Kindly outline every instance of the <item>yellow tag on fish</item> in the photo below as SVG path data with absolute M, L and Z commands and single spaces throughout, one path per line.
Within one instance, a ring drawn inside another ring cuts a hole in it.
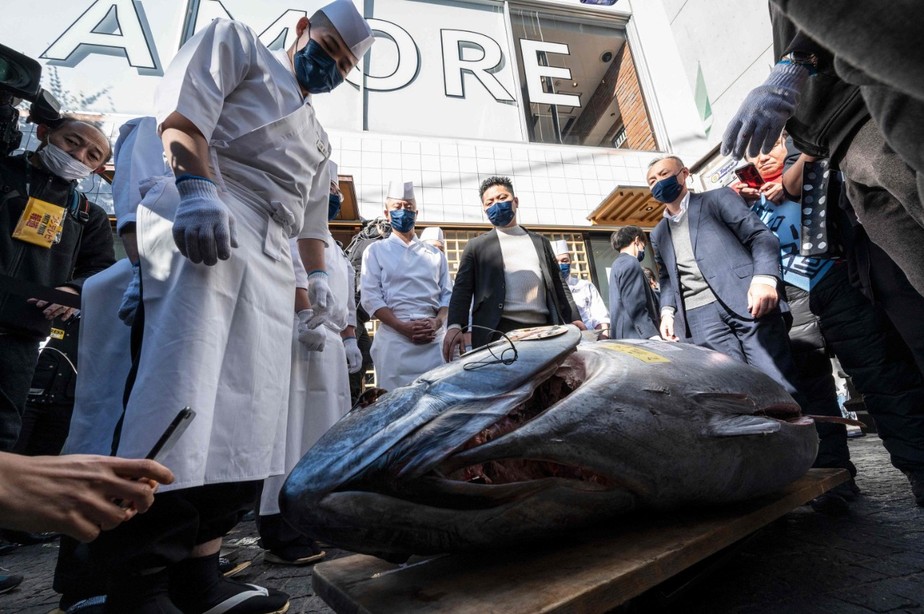
M 49 248 L 60 239 L 60 233 L 63 227 L 63 220 L 65 213 L 65 208 L 33 197 L 30 197 L 22 214 L 13 232 L 11 237 L 45 248 Z
M 64 339 L 65 335 L 65 330 L 57 328 L 52 328 L 50 332 L 50 337 L 54 339 L 60 340 Z
M 661 363 L 668 363 L 672 361 L 656 353 L 634 345 L 619 343 L 608 343 L 604 345 L 608 349 L 628 355 L 641 361 L 648 364 Z

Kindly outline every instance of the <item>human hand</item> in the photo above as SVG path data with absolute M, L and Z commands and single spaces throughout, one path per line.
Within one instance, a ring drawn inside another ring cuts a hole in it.
M 158 483 L 170 484 L 175 477 L 168 469 L 153 460 L 84 455 L 24 457 L 19 455 L 0 453 L 0 522 L 4 527 L 31 532 L 51 531 L 60 532 L 84 542 L 95 540 L 101 530 L 108 530 L 140 513 L 147 511 L 154 502 L 154 494 Z
M 213 182 L 205 178 L 186 176 L 179 179 L 176 184 L 180 197 L 173 223 L 173 238 L 181 254 L 194 263 L 202 263 L 209 266 L 215 265 L 219 259 L 226 260 L 231 257 L 231 248 L 237 247 L 235 228 L 235 220 L 226 206 L 219 198 L 217 188 Z
M 764 196 L 768 200 L 777 204 L 782 203 L 784 196 L 784 190 L 781 182 L 770 182 L 765 184 L 759 189 L 759 193 Z
M 132 263 L 132 277 L 122 297 L 118 312 L 118 316 L 125 325 L 130 326 L 133 324 L 134 318 L 141 300 L 141 292 L 140 263 Z
M 733 189 L 747 202 L 754 202 L 760 199 L 760 191 L 747 185 L 745 182 L 737 182 L 729 186 Z
M 778 306 L 779 297 L 776 288 L 767 284 L 752 281 L 748 290 L 748 310 L 752 317 L 757 319 L 769 313 Z
M 53 320 L 58 317 L 65 321 L 71 317 L 79 310 L 75 308 L 57 304 L 34 298 L 29 298 L 26 302 L 33 304 L 38 308 L 43 310 L 44 317 L 48 320 Z M 80 292 L 69 286 L 60 286 L 55 289 L 72 294 L 77 295 Z
M 308 275 L 307 282 L 307 286 L 308 298 L 312 308 L 316 321 L 311 323 L 312 328 L 319 326 L 318 320 L 326 317 L 334 301 L 333 295 L 328 283 L 328 274 L 322 270 L 315 270 Z
M 453 358 L 457 349 L 459 355 L 465 352 L 466 341 L 465 336 L 460 328 L 450 328 L 446 333 L 443 343 L 443 357 L 446 362 L 450 362 Z
M 318 326 L 311 327 L 311 323 L 315 319 L 312 309 L 303 309 L 297 313 L 298 323 L 296 327 L 298 341 L 303 344 L 308 351 L 323 351 L 326 339 L 326 336 L 322 327 Z
M 675 335 L 674 328 L 674 316 L 670 314 L 665 313 L 661 315 L 660 328 L 660 335 L 665 340 L 674 342 L 678 341 L 678 337 Z
M 765 83 L 755 88 L 748 94 L 735 115 L 729 123 L 722 140 L 721 153 L 739 159 L 747 152 L 748 156 L 755 157 L 760 151 L 769 152 L 775 144 L 787 121 L 793 114 L 797 106 L 801 90 L 810 75 L 809 69 L 802 65 L 790 63 L 778 63 L 773 68 Z
M 437 318 L 420 318 L 409 321 L 410 327 L 410 340 L 416 344 L 426 344 L 432 342 L 435 338 L 439 326 L 434 327 L 433 321 Z
M 582 320 L 576 320 L 570 323 L 575 326 L 580 330 L 585 332 L 587 329 L 586 325 L 584 324 Z
M 352 374 L 356 373 L 362 369 L 362 355 L 355 337 L 348 337 L 343 340 L 344 347 L 346 355 L 346 359 L 349 373 Z

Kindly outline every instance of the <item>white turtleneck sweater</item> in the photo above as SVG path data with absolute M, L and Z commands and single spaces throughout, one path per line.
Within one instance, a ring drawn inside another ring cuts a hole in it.
M 496 228 L 504 263 L 504 271 L 506 290 L 502 317 L 525 324 L 546 324 L 549 314 L 546 302 L 546 289 L 541 273 L 540 259 L 532 240 L 524 229 L 517 225 L 509 228 Z

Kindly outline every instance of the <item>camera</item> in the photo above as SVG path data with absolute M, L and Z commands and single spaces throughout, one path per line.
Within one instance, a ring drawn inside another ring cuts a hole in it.
M 0 44 L 0 155 L 6 156 L 18 148 L 23 135 L 19 129 L 19 112 L 15 107 L 24 99 L 31 103 L 28 121 L 53 127 L 61 120 L 59 102 L 47 91 L 40 86 L 42 68 L 37 61 L 14 50 Z

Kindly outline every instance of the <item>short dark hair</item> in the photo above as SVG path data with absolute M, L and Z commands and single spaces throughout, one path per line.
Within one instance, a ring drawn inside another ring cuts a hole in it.
M 109 137 L 103 129 L 102 124 L 99 122 L 80 119 L 71 115 L 64 114 L 52 125 L 48 125 L 48 133 L 50 134 L 58 131 L 72 124 L 78 123 L 87 125 L 97 130 L 104 138 L 108 146 L 108 155 L 105 157 L 104 164 L 109 162 L 113 155 L 113 147 Z
M 616 251 L 620 251 L 626 247 L 632 244 L 635 240 L 640 238 L 643 242 L 647 242 L 646 236 L 643 230 L 637 226 L 625 226 L 613 233 L 611 237 L 611 245 Z
M 510 191 L 511 196 L 515 195 L 511 179 L 509 177 L 501 176 L 491 176 L 486 179 L 480 184 L 479 191 L 479 197 L 483 199 L 483 194 L 490 188 L 497 185 L 503 186 Z
M 651 169 L 654 165 L 662 161 L 670 159 L 670 160 L 674 160 L 679 163 L 681 167 L 685 167 L 685 165 L 681 158 L 675 155 L 666 155 L 657 157 L 649 162 L 647 169 Z

